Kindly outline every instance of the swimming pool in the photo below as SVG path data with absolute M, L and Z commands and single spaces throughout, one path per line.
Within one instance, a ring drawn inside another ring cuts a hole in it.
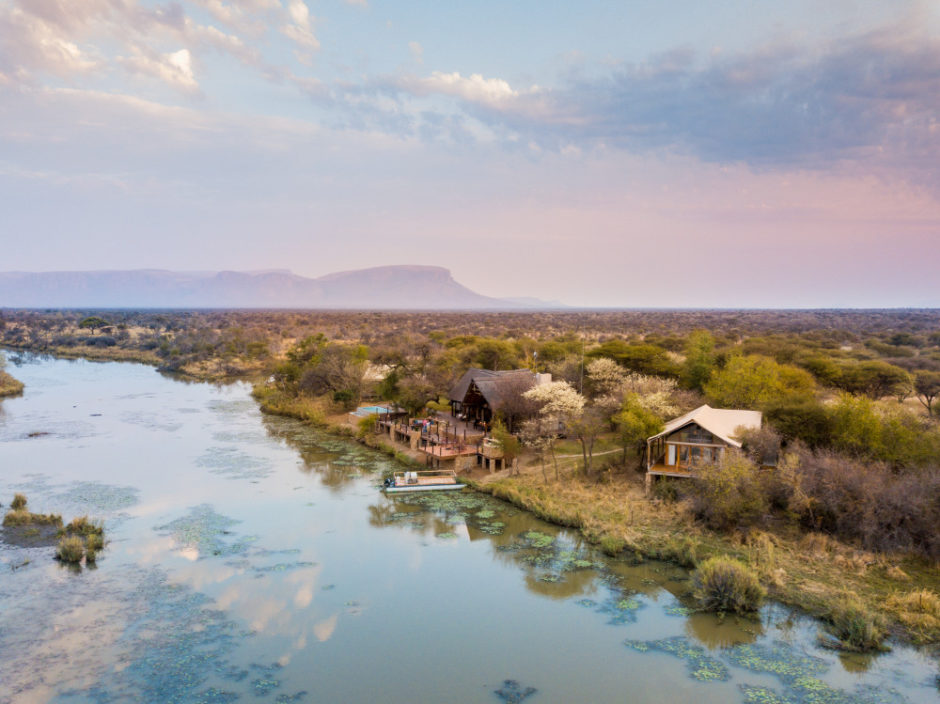
M 374 406 L 364 406 L 359 408 L 353 413 L 356 415 L 362 417 L 366 417 L 370 415 L 376 414 L 380 415 L 389 413 L 389 409 L 384 407 Z

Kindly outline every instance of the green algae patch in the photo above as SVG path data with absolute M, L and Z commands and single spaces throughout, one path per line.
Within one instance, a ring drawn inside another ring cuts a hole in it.
M 494 694 L 503 702 L 507 704 L 518 704 L 528 698 L 537 693 L 538 690 L 530 686 L 524 686 L 517 681 L 512 679 L 506 679 L 498 689 L 494 690 Z
M 730 675 L 728 667 L 719 660 L 707 654 L 704 648 L 692 644 L 685 638 L 679 636 L 664 639 L 649 641 L 626 640 L 623 644 L 640 652 L 657 651 L 667 653 L 686 661 L 690 673 L 693 678 L 700 681 L 725 681 L 729 679 Z
M 726 655 L 734 664 L 752 671 L 776 675 L 785 681 L 790 681 L 803 677 L 813 677 L 827 672 L 830 666 L 821 658 L 796 652 L 791 646 L 779 641 L 769 645 L 744 644 L 735 646 L 726 651 Z
M 443 532 L 436 535 L 438 539 L 448 540 L 457 539 L 457 534 L 453 532 Z
M 549 547 L 554 543 L 554 537 L 537 531 L 527 531 L 523 537 L 526 543 L 530 546 L 537 549 L 541 549 Z
M 222 537 L 231 534 L 230 528 L 238 524 L 238 521 L 216 513 L 210 505 L 204 504 L 191 509 L 187 515 L 155 528 L 158 532 L 170 535 L 177 544 L 183 547 L 197 549 L 200 559 L 212 555 L 233 555 L 245 552 L 249 540 L 233 543 L 226 543 Z
M 748 685 L 740 685 L 745 704 L 797 704 L 796 700 L 784 697 L 773 690 L 765 687 L 760 687 Z

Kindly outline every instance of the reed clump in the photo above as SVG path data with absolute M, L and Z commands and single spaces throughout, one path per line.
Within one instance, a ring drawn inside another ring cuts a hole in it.
M 741 614 L 750 613 L 758 610 L 766 593 L 757 576 L 746 564 L 734 559 L 720 556 L 711 558 L 702 563 L 694 574 L 694 594 L 701 608 L 705 610 L 725 613 L 729 612 Z
M 852 592 L 846 592 L 835 603 L 826 618 L 829 632 L 838 639 L 840 649 L 862 652 L 882 650 L 886 649 L 883 643 L 886 633 L 883 621 L 879 615 L 871 610 Z
M 85 554 L 85 543 L 79 536 L 67 536 L 60 541 L 56 551 L 56 559 L 69 564 L 79 564 Z
M 25 495 L 17 493 L 11 503 L 11 510 L 6 513 L 3 520 L 3 526 L 7 527 L 37 525 L 47 525 L 62 526 L 62 517 L 57 514 L 43 514 L 33 513 L 28 510 L 27 499 Z

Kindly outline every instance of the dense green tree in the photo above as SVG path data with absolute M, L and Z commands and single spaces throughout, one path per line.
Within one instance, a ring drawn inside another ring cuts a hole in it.
M 635 458 L 641 456 L 643 446 L 647 438 L 661 432 L 663 425 L 662 419 L 644 406 L 638 394 L 628 394 L 625 398 L 620 411 L 614 415 L 612 419 L 616 429 L 619 442 L 623 450 L 622 462 L 626 466 L 631 452 Z
M 846 366 L 843 371 L 839 381 L 839 386 L 850 393 L 863 393 L 874 399 L 878 399 L 892 392 L 900 385 L 905 385 L 909 387 L 912 383 L 910 375 L 907 371 L 895 365 L 879 360 L 868 360 Z
M 696 330 L 689 335 L 685 347 L 685 360 L 682 366 L 682 382 L 688 388 L 700 391 L 708 380 L 716 364 L 715 345 L 714 335 L 705 330 Z
M 642 373 L 664 376 L 678 377 L 681 371 L 679 366 L 664 348 L 650 344 L 633 344 L 620 340 L 609 340 L 591 350 L 587 356 L 591 358 L 607 357 L 613 359 L 628 369 Z
M 794 401 L 813 398 L 815 385 L 811 375 L 806 371 L 790 365 L 782 365 L 770 358 L 758 355 L 732 357 L 722 369 L 714 371 L 703 389 L 709 400 L 721 407 L 751 409 L 764 407 L 783 401 Z

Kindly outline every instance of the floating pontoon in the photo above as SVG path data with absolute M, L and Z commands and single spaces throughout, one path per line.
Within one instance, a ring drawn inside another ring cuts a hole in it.
M 425 491 L 436 491 L 459 490 L 466 486 L 458 482 L 456 474 L 453 470 L 433 470 L 431 471 L 413 471 L 397 472 L 391 477 L 385 480 L 383 490 L 387 493 L 395 493 Z

